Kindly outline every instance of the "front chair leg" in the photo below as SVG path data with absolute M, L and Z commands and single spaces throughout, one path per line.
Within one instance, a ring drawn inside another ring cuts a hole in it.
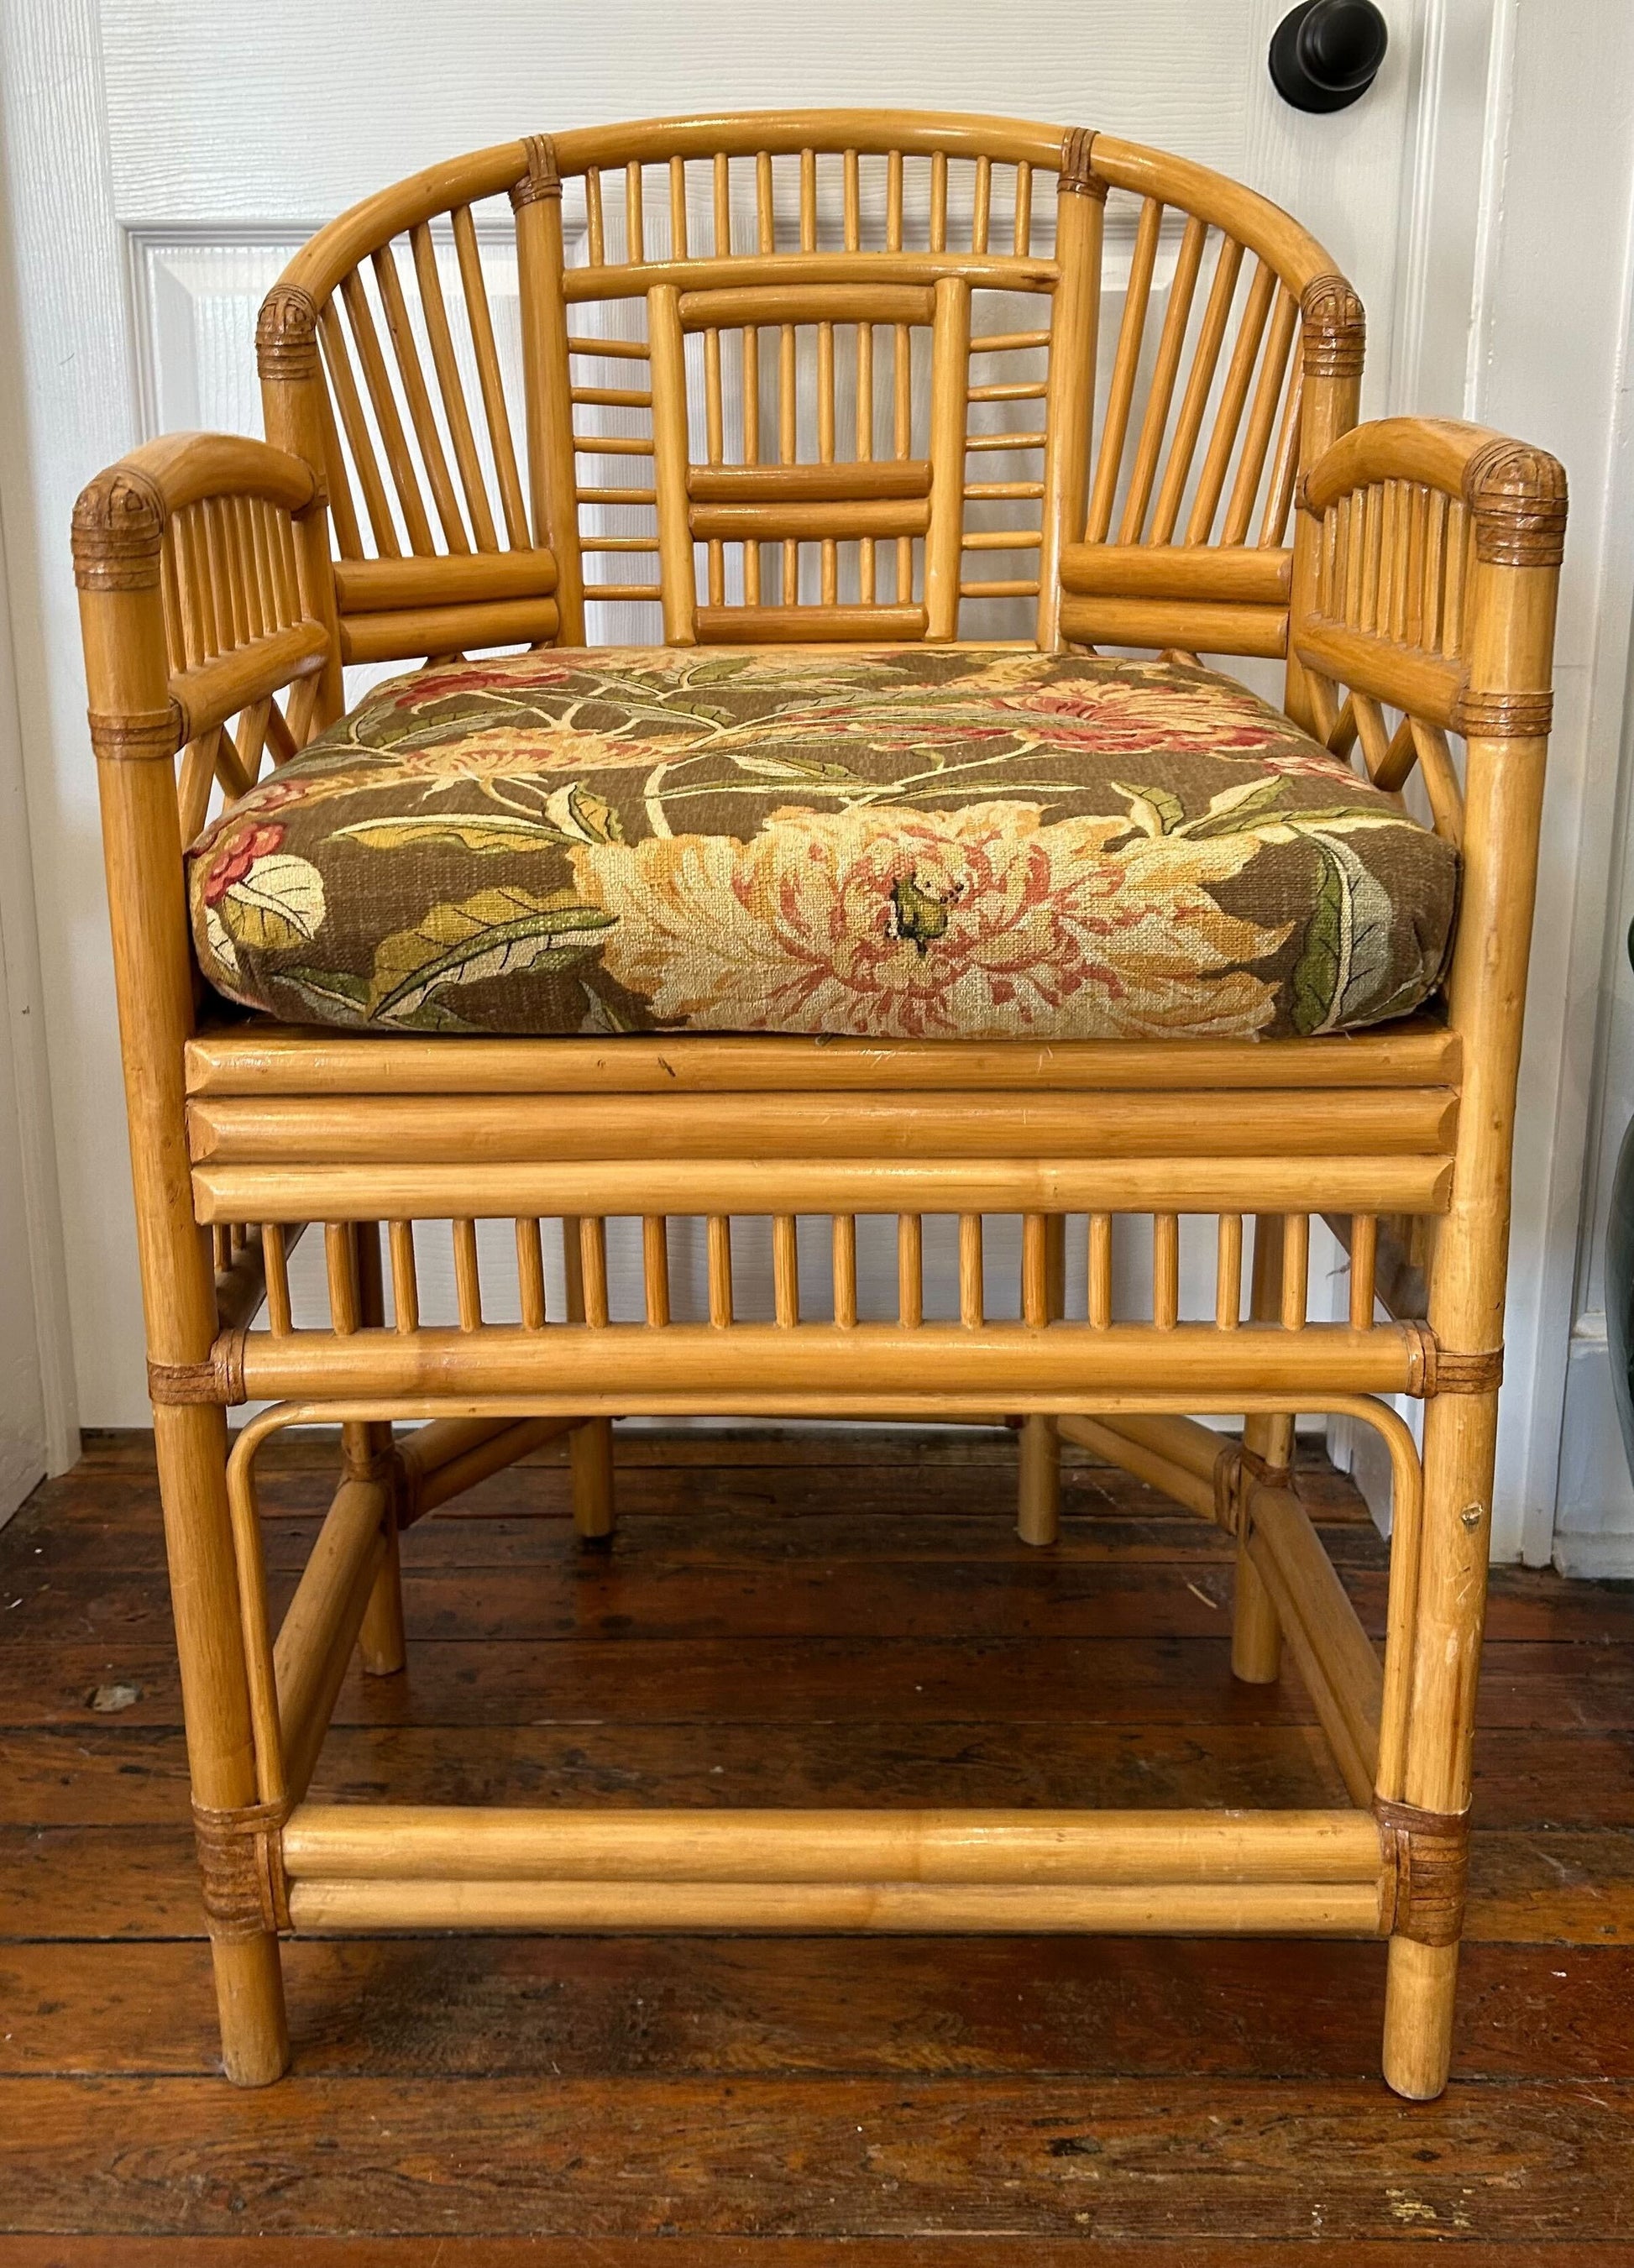
M 1384 2077 L 1395 2091 L 1413 2100 L 1439 2095 L 1448 2077 L 1467 1856 L 1476 1692 L 1485 1608 L 1497 1408 L 1496 1393 L 1434 1397 L 1426 1409 L 1423 1535 L 1413 1629 L 1391 1638 L 1412 1646 L 1412 1679 L 1401 1804 L 1380 1803 L 1380 1817 L 1396 1837 L 1398 1889 L 1388 1965 L 1383 2053 Z
M 289 2046 L 277 1934 L 260 1909 L 260 1870 L 245 1860 L 261 1830 L 248 1697 L 225 1489 L 226 1432 L 224 1412 L 217 1407 L 159 1405 L 154 1410 L 155 1436 L 177 1640 L 190 1778 L 210 1938 L 224 2071 L 233 2083 L 250 2088 L 271 2083 L 288 2067 Z

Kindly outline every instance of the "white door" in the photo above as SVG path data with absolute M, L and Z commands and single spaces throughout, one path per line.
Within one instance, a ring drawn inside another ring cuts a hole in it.
M 1386 0 L 1391 51 L 1372 92 L 1336 116 L 1296 114 L 1274 93 L 1265 63 L 1278 0 L 1013 0 L 1003 9 L 931 0 L 834 0 L 819 11 L 769 4 L 501 0 L 13 0 L 4 14 L 5 132 L 14 269 L 27 283 L 19 353 L 27 452 L 11 447 L 5 504 L 39 582 L 18 623 L 40 656 L 23 682 L 36 876 L 81 1421 L 134 1425 L 146 1418 L 114 1021 L 65 529 L 74 494 L 89 474 L 141 437 L 177 425 L 260 430 L 251 335 L 259 296 L 312 226 L 356 198 L 441 156 L 515 135 L 659 112 L 799 105 L 889 104 L 1005 112 L 1104 129 L 1184 153 L 1249 182 L 1296 212 L 1360 289 L 1371 321 L 1365 413 L 1405 406 L 1461 411 L 1491 122 L 1491 65 L 1505 12 L 1480 0 Z

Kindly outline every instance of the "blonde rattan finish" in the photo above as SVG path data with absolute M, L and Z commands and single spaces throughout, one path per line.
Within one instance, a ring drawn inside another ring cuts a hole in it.
M 188 435 L 141 449 L 85 490 L 73 530 L 106 843 L 154 1399 L 196 1818 L 229 2076 L 261 2084 L 287 2064 L 277 1934 L 287 1926 L 1370 1932 L 1390 1939 L 1384 2073 L 1406 2095 L 1435 2095 L 1447 2073 L 1501 1351 L 1511 1139 L 1545 749 L 1564 482 L 1549 457 L 1472 427 L 1405 418 L 1358 427 L 1362 310 L 1319 246 L 1262 199 L 1194 166 L 1100 136 L 999 120 L 853 112 L 660 121 L 504 144 L 405 181 L 321 231 L 269 297 L 257 335 L 269 442 Z M 986 638 L 1284 659 L 1290 715 L 1388 791 L 1410 789 L 1464 861 L 1456 954 L 1437 1013 L 1358 1037 L 1272 1043 L 822 1042 L 799 1038 L 467 1041 L 197 1024 L 180 854 L 209 814 L 341 713 L 344 664 L 598 636 L 608 607 L 642 606 L 670 644 Z M 1238 1539 L 1235 1672 L 1274 1679 L 1285 1645 L 1306 1684 L 1355 1807 L 1329 1813 L 520 1813 L 313 1806 L 305 1789 L 350 1653 L 383 1675 L 402 1666 L 399 1531 L 558 1432 L 570 1434 L 580 1533 L 612 1525 L 614 1416 L 692 1412 L 1015 1421 L 1022 1535 L 1053 1540 L 1060 1438 L 1102 1451 Z M 1373 1425 L 1396 1478 L 1388 1633 L 1380 1658 L 1288 1484 L 1294 1412 L 1329 1410 Z M 282 1425 L 337 1423 L 344 1470 L 282 1627 L 269 1628 L 255 1507 L 256 1447 Z M 1348 1319 L 1306 1316 L 1311 1216 L 1329 1218 L 1351 1255 Z M 770 1218 L 775 1313 L 742 1319 L 732 1242 L 744 1216 Z M 672 1314 L 669 1221 L 706 1220 L 707 1319 Z M 924 1217 L 958 1217 L 959 1315 L 925 1316 Z M 897 1258 L 894 1313 L 859 1313 L 857 1244 L 884 1216 Z M 1151 1221 L 1152 1278 L 1131 1314 L 1119 1310 L 1112 1232 L 1121 1216 Z M 327 1313 L 296 1328 L 288 1257 L 305 1226 L 324 1253 Z M 640 1221 L 641 1311 L 614 1313 L 606 1225 Z M 1211 1292 L 1183 1309 L 1180 1216 L 1212 1219 Z M 419 1273 L 430 1236 L 449 1240 L 458 1317 L 422 1321 Z M 520 301 L 522 398 L 504 376 L 493 299 L 512 276 Z M 813 1303 L 796 1222 L 825 1219 L 830 1298 Z M 1022 1219 L 1019 1280 L 1000 1285 L 983 1222 Z M 1423 1457 L 1385 1395 L 1425 1400 Z M 475 1218 L 514 1224 L 501 1281 Z M 270 1403 L 232 1439 L 228 1410 Z

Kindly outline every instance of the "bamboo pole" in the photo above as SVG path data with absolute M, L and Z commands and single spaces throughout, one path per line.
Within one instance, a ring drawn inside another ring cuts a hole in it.
M 925 637 L 932 642 L 946 642 L 958 636 L 963 524 L 963 484 L 968 412 L 971 290 L 964 277 L 944 275 L 935 284 L 935 312 L 932 328 L 930 460 L 932 468 L 930 526 L 924 546 Z
M 358 1630 L 357 1644 L 364 1674 L 386 1676 L 401 1671 L 407 1662 L 398 1535 L 399 1522 L 393 1430 L 389 1425 L 364 1423 L 342 1426 L 342 1454 L 348 1477 L 373 1478 L 386 1473 L 392 1499 L 382 1523 L 386 1550 Z M 361 1320 L 366 1328 L 380 1329 L 385 1322 L 384 1280 L 379 1224 L 359 1224 L 357 1232 Z
M 1056 257 L 1062 277 L 1052 301 L 1047 392 L 1036 639 L 1040 651 L 1049 652 L 1058 645 L 1062 551 L 1083 534 L 1087 507 L 1090 430 L 1094 393 L 1101 278 L 1105 188 L 1088 174 L 1086 164 L 1075 172 L 1063 163 L 1056 201 Z
M 340 663 L 328 499 L 331 488 L 344 490 L 345 474 L 338 460 L 330 464 L 324 389 L 317 344 L 315 311 L 311 296 L 276 286 L 263 305 L 257 324 L 256 342 L 264 427 L 269 444 L 301 460 L 316 483 L 313 502 L 290 526 L 301 613 L 323 626 L 328 649 L 319 682 L 313 723 L 319 728 L 335 720 L 345 706 Z
M 675 288 L 666 285 L 649 294 L 647 320 L 651 354 L 656 501 L 665 640 L 670 645 L 691 645 L 697 639 L 696 575 L 688 494 L 688 405 L 684 348 Z
M 953 1324 L 802 1325 L 799 1329 L 740 1322 L 727 1334 L 707 1325 L 674 1324 L 657 1331 L 642 1323 L 533 1332 L 518 1326 L 489 1326 L 480 1335 L 431 1327 L 408 1336 L 372 1333 L 326 1339 L 321 1334 L 251 1335 L 242 1342 L 246 1396 L 279 1401 L 310 1393 L 364 1396 L 524 1395 L 535 1403 L 531 1414 L 608 1415 L 703 1396 L 717 1412 L 826 1395 L 931 1404 L 974 1397 L 983 1409 L 1069 1410 L 1097 1392 L 1122 1392 L 1137 1410 L 1140 1378 L 1162 1377 L 1165 1390 L 1213 1396 L 1280 1392 L 1313 1407 L 1336 1393 L 1412 1393 L 1424 1382 L 1424 1342 L 1416 1326 L 1380 1326 L 1358 1334 L 1343 1324 L 1313 1324 L 1299 1334 L 1248 1326 L 1233 1334 L 1185 1323 L 1168 1332 L 1128 1324 L 1100 1329 L 1060 1322 L 1041 1330 L 998 1322 L 976 1330 Z
M 1090 1418 L 1074 1411 L 1057 1419 L 1061 1439 L 1104 1457 L 1189 1510 L 1211 1521 L 1216 1518 L 1214 1463 L 1229 1445 L 1229 1438 L 1196 1425 L 1194 1420 L 1174 1418 Z M 1202 1435 L 1206 1445 L 1206 1465 L 1189 1442 L 1191 1434 Z
M 1472 459 L 1464 476 L 1475 532 L 1476 565 L 1465 601 L 1472 719 L 1490 728 L 1468 733 L 1461 910 L 1449 984 L 1449 1014 L 1468 1048 L 1467 1098 L 1448 1219 L 1436 1240 L 1428 1298 L 1431 1323 L 1446 1345 L 1475 1354 L 1502 1347 L 1514 1108 L 1542 809 L 1555 608 L 1565 516 L 1565 475 L 1550 457 L 1494 441 Z M 1497 1417 L 1496 1388 L 1438 1398 L 1426 1411 L 1422 1532 L 1411 1631 L 1392 1631 L 1391 1646 L 1411 1645 L 1411 1685 L 1402 1793 L 1407 1803 L 1443 1817 L 1463 1815 L 1470 1802 L 1475 1705 L 1485 1604 Z M 1458 1947 L 1398 1934 L 1392 1938 L 1385 2022 L 1384 2073 L 1398 2093 L 1432 2097 L 1445 2084 L 1450 2059 Z
M 1376 1782 L 1383 1685 L 1380 1661 L 1304 1507 L 1291 1490 L 1269 1488 L 1251 1482 L 1245 1489 L 1241 1513 L 1248 1556 L 1269 1595 L 1355 1802 L 1369 1802 Z
M 615 1517 L 612 1425 L 607 1418 L 591 1416 L 573 1425 L 569 1440 L 575 1530 L 581 1543 L 588 1546 L 606 1544 L 614 1534 Z
M 98 776 L 149 1359 L 187 1366 L 206 1360 L 216 1327 L 213 1268 L 188 1197 L 183 1065 L 193 1024 L 193 981 L 175 784 L 159 567 L 163 519 L 139 489 L 107 475 L 82 495 L 75 512 L 75 561 L 92 714 L 103 718 L 148 721 L 150 759 L 99 753 Z M 192 1797 L 200 1808 L 219 1815 L 255 1803 L 257 1793 L 249 1698 L 224 1485 L 227 1429 L 220 1409 L 157 1406 L 154 1419 Z M 210 1938 L 226 2073 L 239 2085 L 269 2084 L 286 2067 L 289 2048 L 276 1939 L 269 1931 L 242 1933 L 215 1926 Z
M 877 1097 L 924 1089 L 961 1094 L 1023 1090 L 1030 1096 L 1176 1091 L 1211 1114 L 1224 1093 L 1270 1089 L 1284 1093 L 1458 1086 L 1464 1057 L 1461 1035 L 1430 1020 L 1411 1019 L 1372 1032 L 1265 1045 L 1256 1041 L 1194 1039 L 1179 1049 L 1146 1042 L 854 1041 L 783 1036 L 689 1035 L 684 1051 L 670 1039 L 625 1035 L 614 1044 L 600 1040 L 462 1038 L 458 1052 L 460 1097 L 515 1094 L 536 1096 L 717 1094 L 862 1093 Z M 451 1054 L 444 1040 L 408 1035 L 357 1036 L 336 1030 L 294 1030 L 257 1020 L 196 1035 L 185 1048 L 189 1094 L 406 1097 L 448 1093 Z
M 455 1154 L 430 1162 L 359 1165 L 201 1165 L 192 1176 L 195 1216 L 202 1222 L 448 1219 L 466 1211 L 479 1218 L 675 1215 L 1074 1212 L 1243 1211 L 1255 1203 L 1279 1211 L 1439 1212 L 1451 1188 L 1451 1160 L 1438 1156 L 1379 1157 L 1334 1153 L 1325 1156 L 922 1159 L 569 1160 L 557 1163 L 463 1164 Z
M 575 1421 L 565 1417 L 514 1420 L 441 1420 L 407 1438 L 400 1452 L 405 1465 L 408 1521 L 417 1520 L 573 1428 Z
M 374 1583 L 386 1556 L 386 1525 L 394 1513 L 390 1489 L 384 1482 L 344 1479 L 337 1490 L 275 1642 L 274 1661 L 287 1783 L 292 1799 L 298 1800 L 307 1785 Z
M 560 185 L 555 188 L 533 161 L 517 193 L 516 232 L 534 545 L 550 550 L 556 571 L 556 599 L 561 642 L 574 646 L 584 643 L 584 585 L 578 519 L 577 482 L 563 281 L 564 256 Z M 486 307 L 477 247 L 467 217 L 467 242 L 460 246 L 468 300 Z M 484 388 L 496 435 L 506 422 L 497 368 Z M 535 144 L 528 156 L 543 155 Z
M 1379 1832 L 1369 1816 L 1341 1809 L 1297 1811 L 990 1809 L 854 1810 L 816 1808 L 705 1810 L 683 1807 L 617 1810 L 305 1803 L 284 1828 L 284 1861 L 295 1880 L 619 1881 L 927 1883 L 1377 1882 L 1381 1864 Z
M 1060 1503 L 1060 1435 L 1054 1419 L 1033 1414 L 1021 1419 L 1019 1437 L 1017 1529 L 1021 1541 L 1040 1548 L 1055 1543 L 1058 1538 Z M 1024 1216 L 1021 1274 L 1021 1304 L 1024 1321 L 1031 1327 L 1046 1327 L 1064 1310 L 1064 1224 L 1058 1218 L 1034 1213 Z
M 400 1673 L 406 1666 L 407 1652 L 402 1602 L 398 1520 L 391 1515 L 382 1524 L 383 1550 L 370 1594 L 358 1626 L 357 1640 L 361 1668 L 366 1675 L 381 1676 Z
M 1381 1899 L 1377 1882 L 1025 1885 L 593 1882 L 297 1881 L 291 1893 L 291 1917 L 301 1931 L 510 1930 L 548 1932 L 671 1931 L 1019 1933 L 1092 1932 L 1121 1934 L 1376 1936 Z
M 1273 1683 L 1280 1674 L 1282 1634 L 1272 1600 L 1247 1545 L 1246 1535 L 1239 1532 L 1233 1587 L 1232 1673 L 1240 1683 Z M 1257 1323 L 1281 1317 L 1284 1259 L 1284 1220 L 1280 1214 L 1261 1211 L 1255 1219 L 1250 1295 L 1250 1319 Z M 1292 1416 L 1282 1413 L 1274 1417 L 1260 1416 L 1244 1423 L 1244 1449 L 1272 1469 L 1289 1466 L 1293 1452 L 1294 1432 Z
M 1022 1542 L 1040 1548 L 1056 1543 L 1059 1534 L 1059 1422 L 1047 1416 L 1033 1415 L 1022 1418 L 1019 1441 L 1018 1499 L 1017 1531 Z
M 824 1158 L 1091 1157 L 1357 1154 L 1452 1154 L 1458 1107 L 1452 1091 L 1437 1086 L 1373 1090 L 1237 1093 L 984 1095 L 948 1089 L 909 1095 L 805 1093 L 747 1096 L 729 1117 L 710 1094 L 556 1095 L 547 1116 L 534 1096 L 448 1094 L 433 1096 L 200 1096 L 188 1106 L 189 1147 L 197 1163 L 394 1162 L 453 1154 L 481 1163 L 647 1158 L 784 1161 Z
M 569 1445 L 574 1526 L 580 1541 L 589 1546 L 601 1546 L 613 1534 L 615 1519 L 611 1424 L 607 1415 L 588 1417 L 581 1412 L 571 1432 Z M 569 1323 L 585 1325 L 587 1318 L 599 1327 L 606 1325 L 605 1225 L 600 1216 L 581 1219 L 563 1219 L 563 1262 Z M 555 1344 L 540 1334 L 541 1344 Z

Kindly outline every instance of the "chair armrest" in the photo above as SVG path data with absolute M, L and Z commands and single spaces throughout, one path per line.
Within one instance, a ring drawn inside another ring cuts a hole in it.
M 1358 425 L 1332 446 L 1300 483 L 1290 651 L 1310 677 L 1403 710 L 1424 725 L 1477 736 L 1541 737 L 1548 732 L 1555 579 L 1562 556 L 1566 512 L 1565 473 L 1548 453 L 1479 426 L 1449 420 L 1398 417 Z
M 73 553 L 82 605 L 93 741 L 99 754 L 169 755 L 294 686 L 289 734 L 298 746 L 313 723 L 326 676 L 338 691 L 338 647 L 321 481 L 302 460 L 246 437 L 194 433 L 166 437 L 134 452 L 88 484 L 74 508 Z M 157 666 L 162 665 L 166 696 L 155 700 Z M 136 650 L 156 648 L 144 667 Z

